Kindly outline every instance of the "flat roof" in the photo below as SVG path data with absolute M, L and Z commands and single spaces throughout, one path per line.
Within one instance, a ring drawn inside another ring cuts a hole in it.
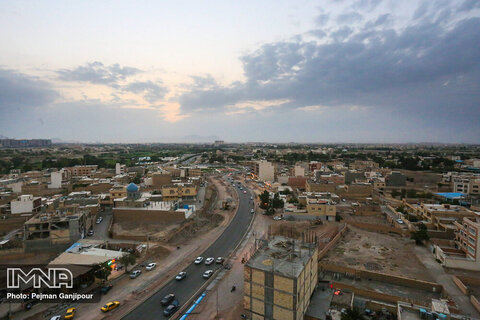
M 448 199 L 453 199 L 451 200 L 459 199 L 463 199 L 466 195 L 464 193 L 452 192 L 447 192 L 443 193 L 436 193 L 436 195 L 438 195 Z
M 278 236 L 273 239 L 260 241 L 265 245 L 256 251 L 247 263 L 249 267 L 260 270 L 273 272 L 290 278 L 297 278 L 304 268 L 304 265 L 310 260 L 314 247 L 312 244 L 310 249 L 305 245 L 302 247 L 301 241 L 291 239 L 279 236 Z

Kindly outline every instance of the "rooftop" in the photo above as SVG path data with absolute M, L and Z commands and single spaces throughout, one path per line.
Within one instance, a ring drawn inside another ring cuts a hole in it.
M 246 264 L 250 267 L 256 269 L 273 272 L 291 278 L 297 278 L 304 268 L 304 265 L 309 261 L 315 247 L 313 244 L 304 244 L 300 241 L 278 236 L 268 241 L 264 240 L 261 241 L 263 245 L 254 254 Z

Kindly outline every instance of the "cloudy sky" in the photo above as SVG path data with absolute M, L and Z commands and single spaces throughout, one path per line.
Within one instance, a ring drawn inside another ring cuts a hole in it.
M 0 2 L 0 135 L 16 138 L 54 138 L 87 142 L 174 142 L 207 140 L 217 138 L 232 142 L 253 141 L 284 142 L 453 142 L 480 143 L 480 0 L 351 0 L 297 1 L 272 0 L 258 1 L 37 1 L 9 0 Z

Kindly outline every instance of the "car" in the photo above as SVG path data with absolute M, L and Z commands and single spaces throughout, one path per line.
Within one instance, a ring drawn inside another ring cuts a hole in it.
M 51 317 L 50 320 L 61 320 L 61 316 L 59 315 L 58 315 Z
M 110 302 L 107 302 L 101 309 L 101 311 L 106 312 L 110 311 L 116 308 L 120 305 L 120 302 L 118 301 L 114 301 Z
M 201 263 L 203 261 L 203 257 L 200 256 L 196 258 L 194 262 L 194 264 L 198 264 L 197 265 Z
M 250 200 L 253 200 L 253 197 L 251 195 Z
M 136 269 L 138 270 L 133 270 L 130 274 L 130 278 L 133 279 L 137 277 L 141 274 L 141 270 Z
M 88 231 L 87 235 L 89 236 L 93 236 L 94 234 L 94 233 L 93 229 L 92 229 Z
M 276 221 L 282 220 L 283 219 L 279 216 L 276 216 L 272 219 Z
M 222 257 L 217 257 L 215 261 L 216 261 L 217 264 L 220 264 L 224 262 L 224 258 Z
M 403 220 L 399 219 L 395 220 L 400 224 L 404 224 Z
M 202 276 L 204 279 L 207 279 L 211 277 L 213 273 L 213 270 L 208 270 L 204 272 Z
M 251 214 L 254 214 L 255 213 L 254 209 L 251 209 Z
M 174 300 L 171 304 L 166 307 L 163 312 L 164 316 L 168 317 L 175 313 L 175 311 L 179 308 L 179 304 L 180 305 L 178 300 Z
M 172 293 L 170 294 L 169 294 L 163 297 L 160 302 L 162 306 L 166 306 L 170 305 L 173 300 L 175 299 L 175 295 Z
M 183 271 L 179 273 L 175 278 L 178 282 L 179 281 L 185 278 L 187 274 L 187 273 Z
M 100 288 L 100 292 L 101 294 L 105 294 L 109 292 L 107 291 L 110 291 L 113 286 L 112 284 L 107 284 L 105 285 Z
M 151 271 L 152 270 L 156 267 L 156 263 L 149 263 L 148 265 L 147 263 L 146 269 L 147 271 Z
M 73 319 L 75 315 L 76 310 L 77 309 L 73 307 L 68 309 L 67 309 L 66 313 L 64 317 L 64 319 Z
M 205 260 L 205 265 L 209 265 L 213 263 L 215 259 L 212 257 L 210 257 Z
M 244 190 L 243 193 L 246 194 L 247 192 L 248 191 Z
M 98 217 L 96 220 L 96 224 L 100 224 L 103 220 L 103 218 L 102 217 Z

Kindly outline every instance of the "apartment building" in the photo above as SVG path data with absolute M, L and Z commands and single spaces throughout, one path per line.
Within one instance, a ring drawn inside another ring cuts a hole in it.
M 453 192 L 460 193 L 462 193 L 472 195 L 480 195 L 480 178 L 474 179 L 464 178 L 462 179 L 458 179 L 452 182 L 453 188 Z
M 197 187 L 192 184 L 187 184 L 179 183 L 181 184 L 167 185 L 162 187 L 162 196 L 164 201 L 190 200 L 195 200 L 197 195 Z
M 333 183 L 338 185 L 345 184 L 345 176 L 341 174 L 332 173 L 328 174 L 325 174 L 321 172 L 317 171 L 315 173 L 315 177 L 317 181 L 318 182 Z
M 35 197 L 32 195 L 22 195 L 18 197 L 16 198 L 18 199 L 10 201 L 11 209 L 11 213 L 13 214 L 17 214 L 37 212 L 40 210 L 42 204 L 41 199 L 41 197 Z
M 262 160 L 254 163 L 253 170 L 255 175 L 259 180 L 264 181 L 268 181 L 273 182 L 275 179 L 275 169 L 272 163 L 269 162 L 264 160 Z
M 460 221 L 454 223 L 455 228 L 454 232 L 455 236 L 454 243 L 454 247 L 435 245 L 435 257 L 446 267 L 480 271 L 480 213 L 476 213 L 476 216 L 471 218 L 464 218 Z
M 313 218 L 328 221 L 335 221 L 336 211 L 336 205 L 330 204 L 328 200 L 323 200 L 309 199 L 306 206 L 307 214 Z
M 316 244 L 277 236 L 268 240 L 260 240 L 256 251 L 244 266 L 244 308 L 248 318 L 254 320 L 298 320 L 303 319 L 318 281 L 318 250 Z
M 396 171 L 393 171 L 390 173 L 391 174 L 386 176 L 385 181 L 387 187 L 401 187 L 406 186 L 406 176 L 400 172 Z
M 115 174 L 118 175 L 122 175 L 126 173 L 127 171 L 126 165 L 123 165 L 119 163 L 116 163 L 115 170 Z
M 95 165 L 79 165 L 72 167 L 66 168 L 64 169 L 70 171 L 71 176 L 76 177 L 82 176 L 93 177 L 99 166 Z

